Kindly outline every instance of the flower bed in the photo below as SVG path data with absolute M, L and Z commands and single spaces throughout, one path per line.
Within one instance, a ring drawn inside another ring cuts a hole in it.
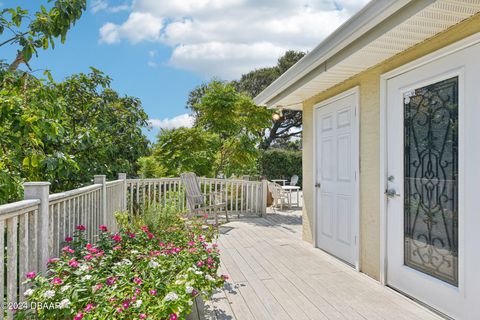
M 192 310 L 193 299 L 200 296 L 207 298 L 214 289 L 222 286 L 226 276 L 218 276 L 217 272 L 220 261 L 219 252 L 214 241 L 217 232 L 213 227 L 205 225 L 203 220 L 186 220 L 179 218 L 170 221 L 167 228 L 155 230 L 150 227 L 133 228 L 123 227 L 120 233 L 110 234 L 105 226 L 100 226 L 99 241 L 94 245 L 86 242 L 84 235 L 85 227 L 77 226 L 75 234 L 69 238 L 60 258 L 49 259 L 47 276 L 40 276 L 32 272 L 27 275 L 27 282 L 32 285 L 24 294 L 30 302 L 35 302 L 39 308 L 27 310 L 19 310 L 16 314 L 16 319 L 29 319 L 37 317 L 43 319 L 167 319 L 172 320 L 185 318 Z

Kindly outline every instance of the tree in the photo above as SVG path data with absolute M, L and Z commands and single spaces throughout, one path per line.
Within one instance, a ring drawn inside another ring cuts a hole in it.
M 64 43 L 69 29 L 81 16 L 86 7 L 86 0 L 56 0 L 49 10 L 43 7 L 33 15 L 20 7 L 2 10 L 0 16 L 0 35 L 8 37 L 0 45 L 17 45 L 19 49 L 14 62 L 10 64 L 0 63 L 0 203 L 17 200 L 21 197 L 23 181 L 50 181 L 53 193 L 77 187 L 89 182 L 94 174 L 106 174 L 111 179 L 120 172 L 135 173 L 138 169 L 137 159 L 147 154 L 149 143 L 142 130 L 147 127 L 147 117 L 138 98 L 120 95 L 110 88 L 111 79 L 93 67 L 88 75 L 82 73 L 68 77 L 64 82 L 56 83 L 47 71 L 47 80 L 39 79 L 28 72 L 21 71 L 18 66 L 24 62 L 29 69 L 28 61 L 42 49 L 52 48 L 57 37 Z
M 21 194 L 21 185 L 24 180 L 36 181 L 43 180 L 52 182 L 51 188 L 54 192 L 70 189 L 89 182 L 94 174 L 106 174 L 111 179 L 121 172 L 133 173 L 137 171 L 136 159 L 148 153 L 148 141 L 141 130 L 147 126 L 147 117 L 138 99 L 126 96 L 121 97 L 109 87 L 111 79 L 94 68 L 91 73 L 74 75 L 59 83 L 40 80 L 28 75 L 28 87 L 24 86 L 26 74 L 21 72 L 12 72 L 5 69 L 0 69 L 0 80 L 3 85 L 0 89 L 0 165 L 0 203 L 18 199 Z
M 303 57 L 306 53 L 290 50 L 278 59 L 277 65 L 273 67 L 257 69 L 241 76 L 240 80 L 230 82 L 237 92 L 247 96 L 253 98 L 259 94 L 282 74 L 286 71 Z M 270 118 L 270 124 L 257 132 L 261 136 L 260 148 L 267 149 L 277 140 L 289 140 L 293 138 L 301 137 L 302 115 L 301 111 L 285 110 L 274 110 L 278 115 L 277 119 Z M 195 119 L 202 117 L 202 111 L 197 107 L 206 93 L 209 86 L 209 83 L 202 83 L 190 92 L 187 102 L 187 106 L 192 112 Z M 217 83 L 222 81 L 214 80 L 210 83 Z
M 29 11 L 20 7 L 3 9 L 0 14 L 0 35 L 8 34 L 7 38 L 0 43 L 1 46 L 8 44 L 18 45 L 19 49 L 14 60 L 9 67 L 10 72 L 16 70 L 21 63 L 28 64 L 33 54 L 38 55 L 38 49 L 46 49 L 50 47 L 54 48 L 56 38 L 60 37 L 61 43 L 65 42 L 67 33 L 69 30 L 82 15 L 86 8 L 86 0 L 56 0 L 49 11 L 42 5 L 39 11 L 34 14 L 30 14 Z M 29 25 L 24 25 L 26 21 Z
M 193 106 L 198 115 L 195 120 L 195 125 L 209 132 L 216 134 L 220 138 L 221 146 L 217 154 L 216 161 L 215 176 L 221 173 L 228 175 L 244 172 L 254 166 L 258 153 L 256 147 L 260 141 L 260 134 L 268 124 L 271 114 L 266 108 L 257 107 L 253 102 L 251 98 L 243 94 L 237 92 L 232 84 L 216 81 L 212 81 L 208 85 L 204 94 L 199 102 Z
M 158 135 L 157 140 L 153 148 L 153 152 L 152 157 L 157 165 L 165 170 L 166 176 L 178 176 L 183 172 L 194 172 L 198 175 L 203 176 L 213 176 L 215 169 L 215 158 L 221 144 L 218 135 L 204 130 L 201 128 L 196 127 L 192 128 L 162 129 Z
M 305 53 L 291 50 L 286 52 L 283 56 L 279 58 L 276 66 L 269 68 L 264 68 L 255 70 L 241 76 L 241 80 L 233 82 L 237 90 L 253 98 L 259 94 L 305 55 Z M 285 110 L 281 112 L 277 110 L 278 116 L 276 119 L 272 118 L 270 127 L 262 132 L 263 139 L 260 145 L 261 149 L 268 149 L 276 139 L 284 140 L 288 140 L 293 137 L 301 137 L 302 115 L 301 111 Z

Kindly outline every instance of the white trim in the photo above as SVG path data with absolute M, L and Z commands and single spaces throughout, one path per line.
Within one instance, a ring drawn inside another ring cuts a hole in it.
M 388 97 L 387 88 L 387 81 L 390 79 L 415 69 L 446 56 L 450 55 L 479 43 L 480 43 L 480 33 L 475 34 L 438 50 L 383 74 L 380 77 L 380 242 L 380 281 L 383 286 L 387 284 L 387 239 L 387 200 L 385 194 L 388 173 L 387 162 L 387 101 Z M 464 161 L 464 159 L 459 159 L 459 161 Z
M 316 149 L 317 141 L 317 110 L 331 103 L 354 94 L 356 96 L 355 117 L 355 132 L 358 140 L 356 144 L 356 150 L 354 150 L 358 158 L 357 164 L 355 169 L 356 177 L 355 212 L 356 210 L 355 219 L 355 226 L 356 224 L 355 232 L 356 244 L 355 269 L 360 272 L 360 250 L 361 246 L 360 239 L 360 93 L 359 86 L 356 86 L 337 95 L 328 99 L 321 101 L 313 106 L 313 162 L 313 182 L 312 186 L 313 194 L 312 192 L 313 200 L 313 217 L 312 221 L 313 225 L 313 244 L 315 248 L 318 248 L 317 243 L 317 201 L 315 184 L 317 183 L 317 147 Z
M 412 0 L 372 0 L 358 12 L 338 28 L 318 45 L 308 54 L 254 98 L 254 102 L 259 105 L 265 105 L 276 95 L 287 88 L 320 65 L 369 31 L 376 28 L 381 23 L 396 13 L 402 8 L 412 2 Z M 411 14 L 406 19 L 409 18 Z

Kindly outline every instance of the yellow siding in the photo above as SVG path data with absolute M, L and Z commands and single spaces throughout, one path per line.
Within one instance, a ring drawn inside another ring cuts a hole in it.
M 382 74 L 471 35 L 480 32 L 480 13 L 471 18 L 428 40 L 419 44 L 364 72 L 308 100 L 303 102 L 303 174 L 304 206 L 303 213 L 304 231 L 303 236 L 306 241 L 313 242 L 313 186 L 314 182 L 313 163 L 314 159 L 313 148 L 314 129 L 313 124 L 313 106 L 318 103 L 356 86 L 360 87 L 360 156 L 361 160 L 360 171 L 360 265 L 361 271 L 378 280 L 380 275 L 380 187 L 379 183 L 380 179 L 379 135 L 380 127 L 380 78 Z

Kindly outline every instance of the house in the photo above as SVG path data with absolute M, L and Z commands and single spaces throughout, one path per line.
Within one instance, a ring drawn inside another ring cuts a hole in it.
M 456 319 L 480 319 L 480 187 L 480 31 L 480 0 L 373 0 L 255 98 L 256 104 L 303 111 L 303 163 L 304 179 L 303 238 L 367 275 L 448 317 Z

